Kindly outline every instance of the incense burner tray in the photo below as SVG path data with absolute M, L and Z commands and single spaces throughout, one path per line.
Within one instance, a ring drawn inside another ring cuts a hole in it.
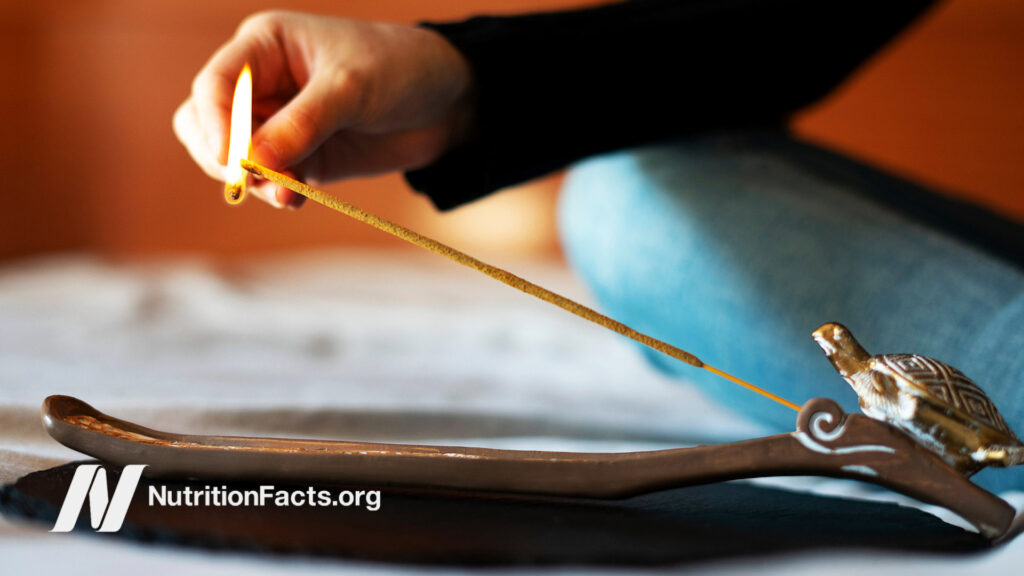
M 545 452 L 464 447 L 178 434 L 151 429 L 104 414 L 80 400 L 66 396 L 51 396 L 43 403 L 42 414 L 46 431 L 63 445 L 113 465 L 146 464 L 147 478 L 239 482 L 262 481 L 341 484 L 412 489 L 434 489 L 592 499 L 619 499 L 671 489 L 754 477 L 809 475 L 848 478 L 876 484 L 954 512 L 977 528 L 985 538 L 995 541 L 1010 533 L 1015 511 L 1007 502 L 980 488 L 896 428 L 861 415 L 844 413 L 836 402 L 823 398 L 811 399 L 800 410 L 794 432 L 732 443 L 653 451 L 614 453 Z

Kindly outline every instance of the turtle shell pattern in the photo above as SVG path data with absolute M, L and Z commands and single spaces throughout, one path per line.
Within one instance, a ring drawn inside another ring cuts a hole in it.
M 917 389 L 917 394 L 941 406 L 955 409 L 1013 439 L 1018 439 L 987 395 L 970 379 L 957 369 L 933 359 L 913 354 L 888 354 L 874 357 L 876 368 L 893 376 L 902 388 L 909 386 Z

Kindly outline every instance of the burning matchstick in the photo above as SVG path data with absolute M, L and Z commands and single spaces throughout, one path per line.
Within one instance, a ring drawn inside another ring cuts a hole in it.
M 250 67 L 246 64 L 240 74 L 236 85 L 232 103 L 230 136 L 225 186 L 224 191 L 227 202 L 233 205 L 238 204 L 245 198 L 247 174 L 242 168 L 241 161 L 249 157 L 251 146 L 252 120 L 252 77 Z

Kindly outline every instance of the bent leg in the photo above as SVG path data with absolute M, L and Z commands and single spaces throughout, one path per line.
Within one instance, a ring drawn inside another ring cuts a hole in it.
M 961 369 L 987 391 L 1012 428 L 1024 434 L 1024 273 L 1015 266 L 914 221 L 866 198 L 861 189 L 869 185 L 874 193 L 910 184 L 778 134 L 758 134 L 688 139 L 594 158 L 573 168 L 562 193 L 560 227 L 567 256 L 607 313 L 635 328 L 697 354 L 703 360 L 800 404 L 816 395 L 835 398 L 849 411 L 857 411 L 856 395 L 835 372 L 809 334 L 823 322 L 834 321 L 845 323 L 870 353 L 912 352 L 931 356 Z M 645 349 L 658 369 L 698 385 L 717 401 L 781 430 L 793 430 L 795 413 L 711 375 Z M 1024 474 L 1002 472 L 1001 479 L 1019 478 L 1024 489 Z

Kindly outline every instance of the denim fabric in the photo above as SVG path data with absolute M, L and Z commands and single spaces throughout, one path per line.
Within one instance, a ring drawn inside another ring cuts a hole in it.
M 833 369 L 809 334 L 826 320 L 844 323 L 871 354 L 909 352 L 932 356 L 961 369 L 987 391 L 1014 430 L 1024 434 L 1024 275 L 1019 268 L 901 215 L 857 192 L 859 187 L 872 186 L 874 193 L 909 183 L 777 133 L 755 133 L 692 138 L 596 157 L 573 167 L 560 199 L 560 227 L 566 255 L 606 313 L 633 327 L 695 353 L 706 362 L 800 404 L 815 396 L 833 397 L 848 411 L 858 411 L 856 395 Z M 739 412 L 782 431 L 793 429 L 796 413 L 705 372 L 643 348 L 652 365 L 684 382 L 700 386 L 709 396 Z M 978 475 L 979 483 L 993 489 L 1024 488 L 1024 466 L 1011 470 L 987 470 Z

